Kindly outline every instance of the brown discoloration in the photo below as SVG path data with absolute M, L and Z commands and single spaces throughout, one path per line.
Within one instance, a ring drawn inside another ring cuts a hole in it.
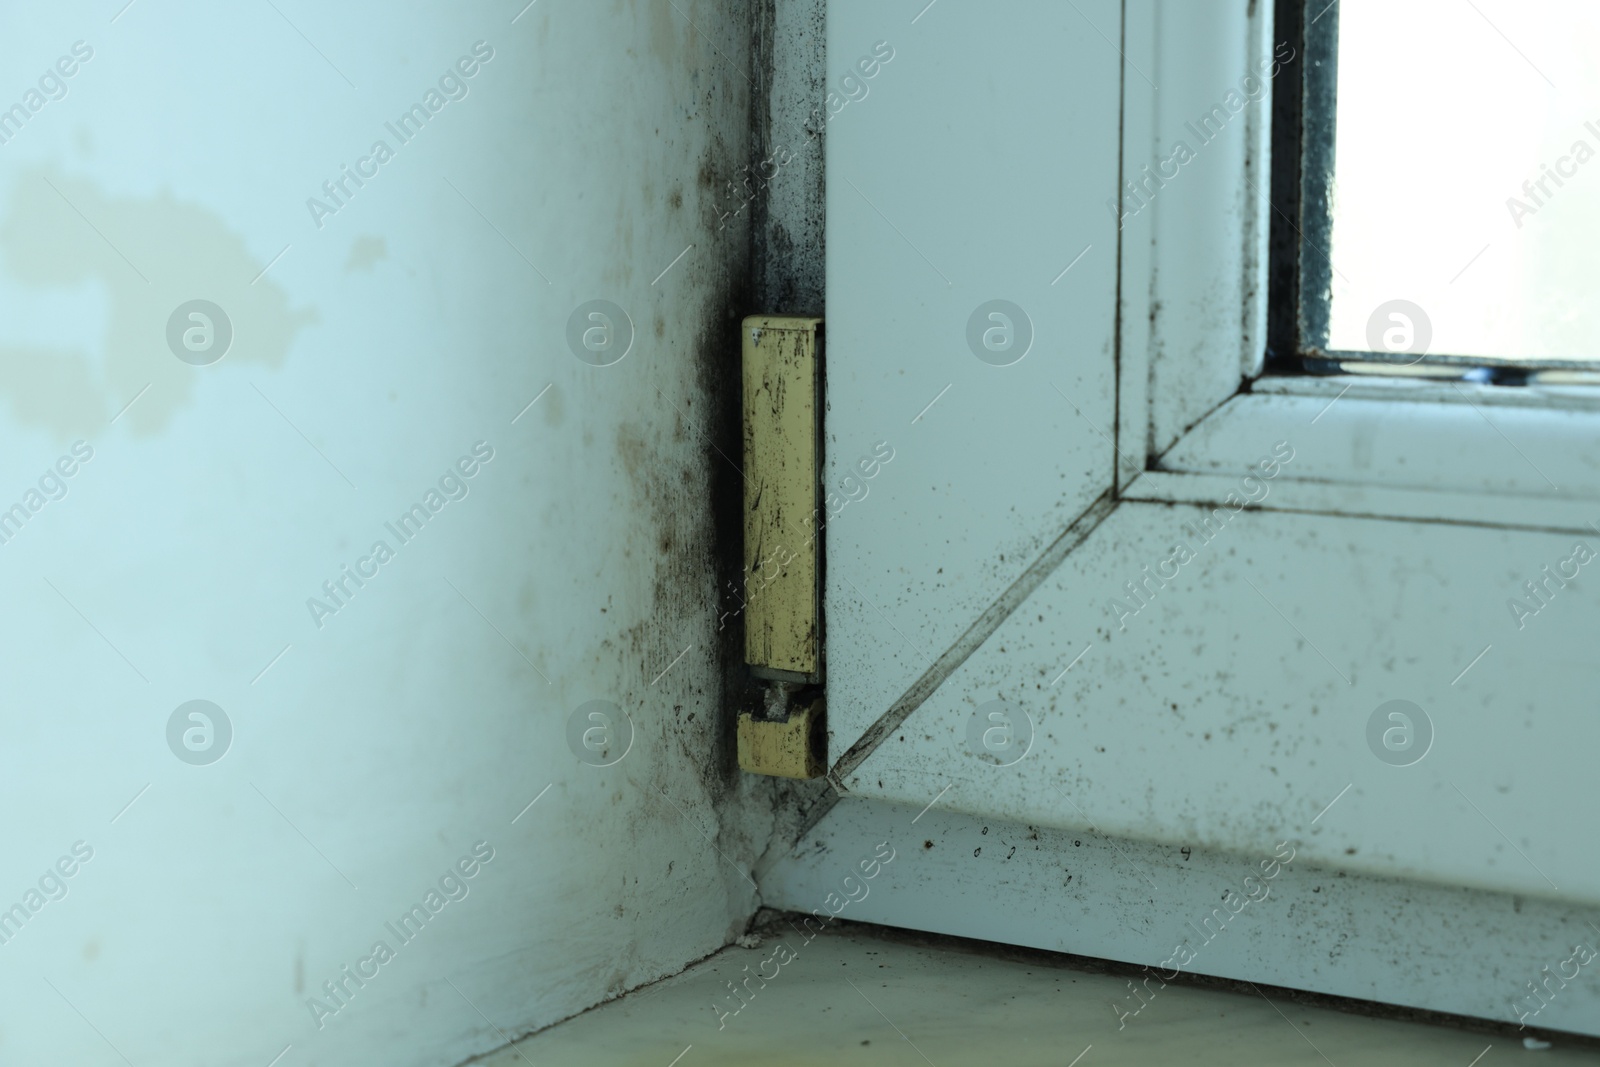
M 317 320 L 314 310 L 290 309 L 288 296 L 268 275 L 252 283 L 266 265 L 249 254 L 242 237 L 221 218 L 197 204 L 175 200 L 169 194 L 139 199 L 110 196 L 95 184 L 48 167 L 18 175 L 0 232 L 0 248 L 8 273 L 26 286 L 48 289 L 98 283 L 107 295 L 106 334 L 90 349 L 75 347 L 0 346 L 0 386 L 18 425 L 45 427 L 61 440 L 98 437 L 113 416 L 148 385 L 149 389 L 118 423 L 140 437 L 160 434 L 194 397 L 198 368 L 179 360 L 166 346 L 167 320 L 179 305 L 198 298 L 215 302 L 229 315 L 233 330 L 232 346 L 211 374 L 240 365 L 282 366 L 298 332 Z

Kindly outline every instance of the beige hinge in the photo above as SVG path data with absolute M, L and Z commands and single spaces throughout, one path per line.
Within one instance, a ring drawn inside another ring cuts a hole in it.
M 743 402 L 745 659 L 756 677 L 774 682 L 765 709 L 740 714 L 738 740 L 740 767 L 751 772 L 799 778 L 818 777 L 825 768 L 825 739 L 821 727 L 823 704 L 814 687 L 822 682 L 821 549 L 819 522 L 819 368 L 821 319 L 754 315 L 742 323 Z
M 745 488 L 745 573 L 746 661 L 759 676 L 793 682 L 821 681 L 819 578 L 817 403 L 818 385 L 817 342 L 820 320 L 756 315 L 743 321 L 743 416 Z
M 739 714 L 737 745 L 740 768 L 746 771 L 772 776 L 805 779 L 821 777 L 826 771 L 826 744 L 823 699 L 818 697 L 810 702 L 785 708 L 781 719 L 760 718 L 748 711 Z

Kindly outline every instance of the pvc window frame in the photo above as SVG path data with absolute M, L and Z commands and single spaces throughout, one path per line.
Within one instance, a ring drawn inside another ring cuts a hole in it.
M 1280 0 L 1224 13 L 1256 62 L 1288 44 L 1295 57 L 1243 113 L 1243 137 L 1205 152 L 1188 167 L 1228 168 L 1244 195 L 1232 203 L 1155 192 L 1146 211 L 1121 222 L 1115 497 L 1119 499 L 1222 506 L 1242 475 L 1281 439 L 1301 446 L 1256 508 L 1593 534 L 1600 511 L 1600 392 L 1581 385 L 1505 384 L 1460 379 L 1460 363 L 1499 368 L 1512 361 L 1448 356 L 1425 356 L 1422 375 L 1396 376 L 1381 364 L 1351 368 L 1352 353 L 1326 352 L 1329 212 L 1337 8 L 1321 0 Z M 1171 145 L 1173 123 L 1158 121 L 1158 107 L 1202 113 L 1214 100 L 1198 95 L 1175 105 L 1155 87 L 1214 85 L 1217 97 L 1240 80 L 1226 57 L 1184 48 L 1162 24 L 1168 9 L 1158 0 L 1126 0 L 1124 30 L 1123 195 Z M 1238 279 L 1239 315 L 1185 313 L 1210 297 L 1199 279 L 1219 264 Z M 1226 212 L 1228 238 L 1205 247 L 1206 262 L 1171 237 Z M 1170 412 L 1203 403 L 1199 416 L 1174 426 Z M 1163 334 L 1164 324 L 1189 317 Z

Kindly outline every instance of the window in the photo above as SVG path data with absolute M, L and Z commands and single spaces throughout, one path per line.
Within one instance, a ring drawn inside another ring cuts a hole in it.
M 1421 374 L 1514 384 L 1527 381 L 1600 380 L 1574 371 L 1600 368 L 1600 316 L 1594 309 L 1589 282 L 1600 272 L 1600 249 L 1590 237 L 1600 226 L 1600 70 L 1591 61 L 1600 37 L 1600 8 L 1580 0 L 1555 0 L 1532 7 L 1499 0 L 1342 0 L 1285 0 L 1278 11 L 1279 37 L 1299 32 L 1305 59 L 1296 69 L 1300 93 L 1279 91 L 1275 121 L 1275 203 L 1298 204 L 1298 218 L 1275 217 L 1277 252 L 1297 258 L 1300 307 L 1299 338 L 1291 338 L 1281 317 L 1274 352 L 1298 357 L 1299 370 Z M 1277 279 L 1292 286 L 1292 270 Z
M 1301 902 L 1255 913 L 1260 939 L 1199 963 L 1208 972 L 1504 1021 L 1543 952 L 1600 900 L 1600 859 L 1572 846 L 1559 818 L 1600 739 L 1592 702 L 1594 601 L 1556 588 L 1600 520 L 1600 393 L 1516 373 L 1597 350 L 1457 324 L 1436 292 L 1461 290 L 1460 308 L 1483 302 L 1497 246 L 1458 276 L 1479 249 L 1430 192 L 1495 156 L 1495 129 L 1451 140 L 1428 133 L 1388 152 L 1396 217 L 1413 227 L 1377 248 L 1371 293 L 1338 288 L 1338 273 L 1366 279 L 1332 227 L 1373 215 L 1330 192 L 1394 137 L 1394 124 L 1335 112 L 1341 80 L 1388 61 L 1334 53 L 1358 3 L 1195 3 L 1189 0 L 1025 0 L 998 5 L 829 2 L 829 65 L 835 78 L 874 40 L 895 41 L 893 72 L 829 128 L 826 219 L 829 362 L 823 420 L 825 481 L 842 479 L 867 443 L 888 437 L 896 460 L 826 532 L 824 631 L 831 778 L 845 795 L 793 854 L 820 858 L 798 901 L 825 884 L 827 858 L 895 837 L 917 901 L 876 892 L 852 914 L 876 921 L 1156 964 L 1221 884 L 1196 865 L 1238 870 L 1291 841 L 1297 870 L 1314 871 Z M 1569 68 L 1503 3 L 1451 0 L 1505 56 L 1494 76 L 1549 93 L 1496 26 L 1562 85 Z M 1428 307 L 1436 340 L 1422 358 L 1374 359 L 1363 337 L 1375 303 L 1400 297 Z M 1026 313 L 1031 347 L 1003 366 L 965 333 L 999 299 Z M 1382 734 L 1398 699 L 1426 711 L 1436 743 L 1402 768 Z M 1415 105 L 1460 130 L 1479 99 L 1418 73 L 1433 98 Z M 1403 54 L 1444 38 L 1397 16 L 1359 35 Z M 1539 1024 L 1593 1032 L 1596 1012 L 1573 996 L 1543 1009 Z M 1324 916 L 1442 915 L 1485 938 L 1442 937 L 1429 920 L 1324 922 Z M 1366 150 L 1333 136 L 1375 123 Z M 1467 52 L 1471 85 L 1488 78 L 1487 60 Z M 1005 759 L 985 731 L 1002 712 Z M 1100 843 L 1108 875 L 1083 867 Z M 1488 220 L 1514 191 L 1495 185 Z

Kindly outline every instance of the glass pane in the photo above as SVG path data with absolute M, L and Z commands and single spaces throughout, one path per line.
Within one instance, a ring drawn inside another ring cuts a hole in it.
M 1345 0 L 1340 5 L 1329 347 L 1334 350 L 1400 351 L 1390 362 L 1411 362 L 1424 343 L 1428 353 L 1526 360 L 1600 359 L 1600 73 L 1600 3 L 1590 0 Z

